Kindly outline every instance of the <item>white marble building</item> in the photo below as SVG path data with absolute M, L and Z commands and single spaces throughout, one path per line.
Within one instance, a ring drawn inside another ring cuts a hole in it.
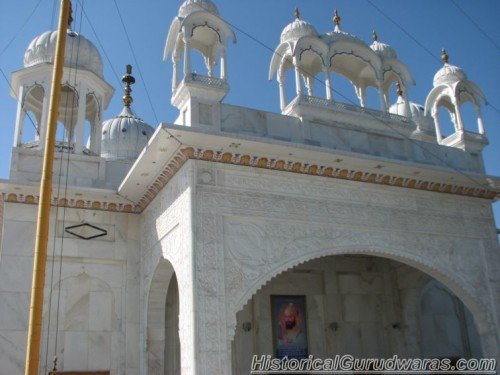
M 480 151 L 488 144 L 480 111 L 485 99 L 480 89 L 468 79 L 462 69 L 448 63 L 447 53 L 424 106 L 410 102 L 406 93 L 414 78 L 393 49 L 376 38 L 371 46 L 342 30 L 340 17 L 336 14 L 334 31 L 320 34 L 296 12 L 296 19 L 284 29 L 270 65 L 269 78 L 277 77 L 282 114 L 222 104 L 229 87 L 227 49 L 236 36 L 210 0 L 185 0 L 170 27 L 164 55 L 173 63 L 172 104 L 180 110 L 174 123 L 160 123 L 155 131 L 131 112 L 131 71 L 122 78 L 126 86 L 123 112 L 103 123 L 102 115 L 114 91 L 102 74 L 102 59 L 91 41 L 68 30 L 67 51 L 80 47 L 78 57 L 67 55 L 56 157 L 50 242 L 46 281 L 41 369 L 50 368 L 55 353 L 60 371 L 108 371 L 113 374 L 248 374 L 252 354 L 275 354 L 276 340 L 271 296 L 304 296 L 308 354 L 323 358 L 346 353 L 362 358 L 373 357 L 499 358 L 500 313 L 499 248 L 491 205 L 498 197 L 500 178 L 486 175 Z M 19 374 L 24 366 L 39 180 L 56 32 L 47 32 L 34 39 L 26 51 L 24 67 L 12 74 L 13 97 L 20 98 L 9 180 L 0 180 L 0 374 Z M 360 101 L 359 106 L 344 104 L 331 95 L 337 73 L 352 81 Z M 477 131 L 466 131 L 459 108 L 468 101 L 478 110 Z M 456 130 L 449 136 L 442 135 L 438 109 L 442 106 L 450 112 Z M 206 63 L 206 76 L 191 71 L 190 53 L 202 53 Z M 366 88 L 375 86 L 380 98 L 380 109 L 365 108 Z M 25 112 L 36 120 L 38 134 L 27 134 Z M 325 96 L 312 96 L 316 78 L 326 82 Z M 399 98 L 392 106 L 388 101 L 388 90 L 397 82 Z M 295 85 L 295 97 L 287 99 L 285 85 Z M 295 82 L 284 82 L 290 68 Z

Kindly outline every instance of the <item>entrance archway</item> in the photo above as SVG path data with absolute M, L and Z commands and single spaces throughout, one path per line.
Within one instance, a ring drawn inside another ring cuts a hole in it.
M 391 259 L 366 255 L 337 255 L 326 256 L 305 262 L 278 275 L 264 285 L 237 314 L 236 332 L 232 344 L 232 360 L 233 374 L 248 374 L 253 355 L 277 355 L 277 350 L 284 341 L 280 336 L 285 325 L 280 325 L 279 299 L 285 299 L 287 304 L 296 303 L 299 310 L 301 297 L 304 301 L 304 311 L 295 311 L 305 319 L 303 327 L 291 324 L 290 329 L 297 329 L 295 336 L 306 335 L 306 352 L 320 358 L 330 358 L 338 354 L 349 354 L 361 358 L 385 358 L 394 355 L 413 357 L 442 357 L 448 355 L 436 348 L 426 347 L 424 343 L 428 339 L 430 330 L 435 329 L 427 317 L 440 315 L 426 301 L 428 293 L 432 293 L 432 286 L 437 286 L 446 292 L 459 308 L 454 316 L 451 310 L 447 310 L 445 319 L 463 324 L 467 329 L 449 339 L 445 345 L 464 349 L 450 354 L 462 356 L 480 355 L 481 350 L 476 329 L 472 321 L 472 316 L 463 303 L 447 288 L 429 275 L 415 268 Z M 421 309 L 424 305 L 428 307 L 423 314 Z
M 179 291 L 177 279 L 174 268 L 168 260 L 161 259 L 156 268 L 152 278 L 148 300 L 147 319 L 147 366 L 149 375 L 175 375 L 180 374 L 180 351 L 179 328 Z

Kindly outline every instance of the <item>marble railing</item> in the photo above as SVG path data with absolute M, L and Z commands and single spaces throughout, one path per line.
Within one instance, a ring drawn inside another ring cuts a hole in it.
M 191 75 L 185 77 L 185 81 L 188 82 L 196 82 L 197 84 L 201 84 L 207 86 L 217 88 L 224 88 L 227 84 L 228 83 L 224 80 L 216 77 L 213 77 L 202 75 L 195 73 L 191 73 Z
M 409 123 L 412 121 L 406 117 L 377 110 L 365 108 L 354 105 L 343 103 L 316 97 L 304 95 L 300 97 L 296 97 L 289 105 L 300 102 L 305 102 L 308 104 L 319 107 L 328 108 L 335 110 L 349 111 L 351 112 L 364 113 L 377 118 L 384 119 L 389 119 L 401 122 Z

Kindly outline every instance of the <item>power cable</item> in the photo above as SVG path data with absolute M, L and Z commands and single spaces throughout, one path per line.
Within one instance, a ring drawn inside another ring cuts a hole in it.
M 0 52 L 0 58 L 19 35 L 24 28 L 29 22 L 33 16 L 43 0 L 39 0 L 35 5 L 35 6 L 32 10 L 28 16 L 14 35 Z
M 478 23 L 474 21 L 470 15 L 466 12 L 463 9 L 455 0 L 451 0 L 451 3 L 469 20 L 478 30 L 481 34 L 493 44 L 498 51 L 500 51 L 500 47 L 493 39 L 493 38 L 488 35 L 481 27 Z
M 19 98 L 17 94 L 13 88 L 10 82 L 2 68 L 0 68 L 0 74 L 1 74 L 8 85 L 15 98 L 18 103 L 21 99 L 22 98 Z M 39 136 L 39 130 L 33 119 L 31 117 L 28 111 L 24 108 L 23 103 L 21 103 L 22 109 L 23 111 L 30 121 L 37 135 L 38 134 Z
M 140 66 L 133 47 L 126 27 L 122 16 L 117 3 L 116 0 L 113 0 L 116 9 L 126 37 L 128 43 L 138 71 L 149 102 L 152 111 L 155 118 L 156 123 L 159 123 L 159 121 L 155 110 L 148 90 L 144 80 Z
M 93 25 L 84 8 L 82 8 L 82 10 L 83 14 L 91 29 L 95 38 L 109 65 L 119 85 L 121 85 L 121 81 L 119 76 L 116 71 L 99 37 L 97 32 Z M 81 0 L 77 0 L 77 3 L 81 5 Z

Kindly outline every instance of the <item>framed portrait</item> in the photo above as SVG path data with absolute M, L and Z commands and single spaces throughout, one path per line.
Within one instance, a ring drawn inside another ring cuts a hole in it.
M 286 357 L 290 359 L 293 358 L 299 359 L 308 357 L 308 348 L 306 310 L 306 301 L 305 296 L 272 295 L 271 300 L 272 328 L 274 353 L 275 357 L 281 359 Z

